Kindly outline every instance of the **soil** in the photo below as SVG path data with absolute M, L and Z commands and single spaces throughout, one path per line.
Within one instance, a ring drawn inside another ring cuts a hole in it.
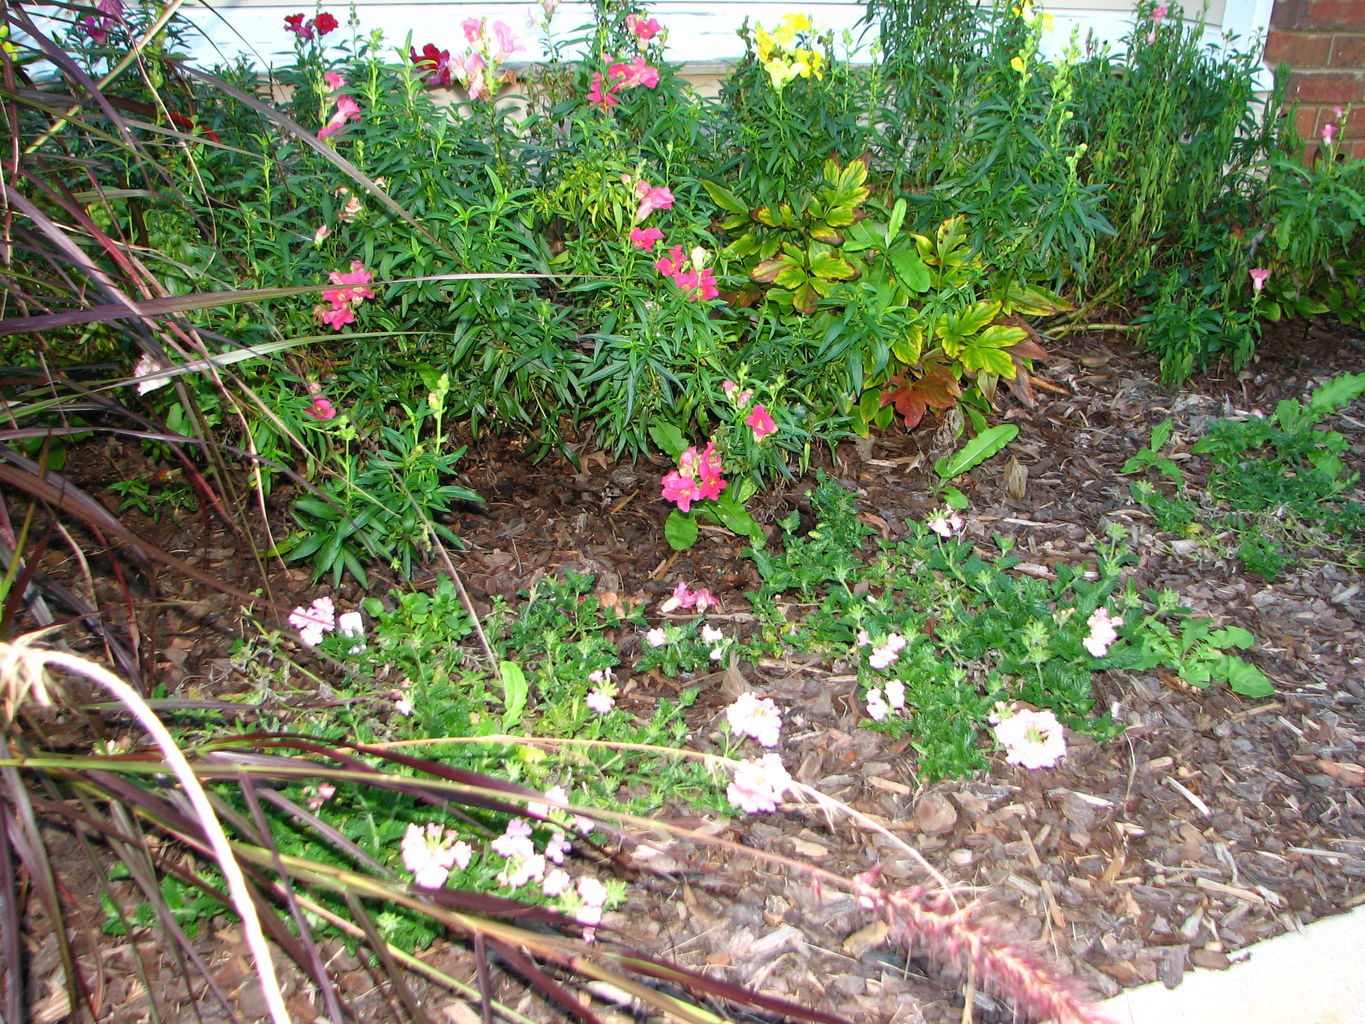
M 859 727 L 854 680 L 795 663 L 743 669 L 745 686 L 777 699 L 802 726 L 798 752 L 786 758 L 795 778 L 850 805 L 886 835 L 793 803 L 774 814 L 710 823 L 723 839 L 807 860 L 849 878 L 873 868 L 884 884 L 908 887 L 928 880 L 907 846 L 968 894 L 979 916 L 1013 941 L 1028 944 L 1097 999 L 1155 979 L 1174 987 L 1191 967 L 1219 970 L 1247 956 L 1252 943 L 1365 902 L 1365 606 L 1361 571 L 1308 554 L 1270 583 L 1242 568 L 1225 536 L 1188 544 L 1159 533 L 1118 472 L 1161 419 L 1173 419 L 1182 451 L 1209 418 L 1266 410 L 1342 373 L 1365 371 L 1365 338 L 1359 330 L 1296 322 L 1277 326 L 1241 373 L 1218 368 L 1177 390 L 1155 382 L 1152 362 L 1117 335 L 1080 335 L 1054 342 L 1035 409 L 1004 398 L 1002 416 L 1022 429 L 1009 450 L 1029 473 L 1023 499 L 1008 496 L 996 458 L 967 478 L 970 538 L 993 551 L 992 534 L 1012 536 L 1033 573 L 1090 561 L 1108 523 L 1121 522 L 1140 561 L 1127 569 L 1140 589 L 1172 587 L 1195 613 L 1250 630 L 1258 640 L 1248 657 L 1275 682 L 1275 697 L 1253 702 L 1221 688 L 1193 690 L 1171 673 L 1103 673 L 1097 692 L 1126 730 L 1104 745 L 1077 737 L 1056 769 L 1030 771 L 996 760 L 982 778 L 928 784 L 918 776 L 913 751 Z M 624 909 L 607 917 L 628 944 L 858 1022 L 1024 1021 L 981 980 L 886 932 L 851 898 L 821 894 L 800 877 L 755 865 L 732 849 L 676 843 L 650 858 Z M 658 464 L 621 465 L 588 451 L 580 461 L 530 463 L 512 441 L 484 439 L 469 449 L 462 481 L 488 498 L 486 507 L 453 511 L 449 525 L 470 544 L 457 566 L 478 607 L 566 568 L 595 575 L 597 591 L 656 607 L 679 579 L 710 587 L 739 626 L 757 578 L 737 539 L 717 528 L 681 555 L 663 543 Z M 159 596 L 176 614 L 140 609 L 146 675 L 173 693 L 203 697 L 250 685 L 225 673 L 224 643 L 242 624 L 228 598 L 164 573 Z M 152 938 L 98 939 L 101 912 L 88 885 L 73 877 L 67 893 L 84 925 L 84 959 L 99 981 L 100 1020 L 145 1020 L 149 993 L 133 967 L 140 958 L 166 1021 L 216 1017 L 201 991 L 188 994 Z M 862 519 L 890 539 L 936 510 L 929 488 L 934 431 L 879 436 L 869 453 L 847 443 L 823 460 L 830 474 L 857 491 Z M 139 524 L 149 538 L 183 553 L 218 577 L 257 588 L 261 577 L 233 542 L 192 517 Z M 226 925 L 202 944 L 212 971 L 245 1020 L 264 1014 L 235 927 Z M 64 1010 L 54 943 L 37 908 L 27 925 L 33 1020 L 57 1020 Z M 93 491 L 144 471 L 137 447 L 114 443 L 77 459 L 72 475 Z M 401 1015 L 364 966 L 352 961 L 345 989 L 360 1020 L 389 1020 Z M 770 523 L 806 503 L 809 477 L 761 496 L 757 518 Z M 1358 401 L 1334 424 L 1349 440 L 1348 468 L 1365 469 L 1365 413 Z M 434 1020 L 475 1020 L 462 999 L 417 986 Z M 275 603 L 285 609 L 310 590 L 303 572 L 272 572 Z M 690 709 L 689 732 L 711 734 L 727 697 L 719 692 Z M 645 675 L 623 693 L 623 706 L 649 708 L 666 681 Z M 439 943 L 428 956 L 472 978 L 470 952 Z M 535 1020 L 558 1020 L 554 1011 L 509 987 L 503 996 Z M 300 984 L 289 1004 L 300 1021 L 323 1012 Z M 1196 457 L 1184 465 L 1195 484 L 1207 468 Z M 77 581 L 71 565 L 51 564 L 51 572 Z

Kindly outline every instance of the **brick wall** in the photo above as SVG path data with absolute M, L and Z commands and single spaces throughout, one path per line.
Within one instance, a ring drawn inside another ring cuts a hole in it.
M 1337 123 L 1341 154 L 1353 159 L 1365 157 L 1365 0 L 1276 0 L 1266 44 L 1265 60 L 1272 65 L 1288 63 L 1293 70 L 1287 98 L 1298 103 L 1298 129 L 1309 144 L 1307 158 L 1312 160 L 1324 124 Z M 1333 108 L 1352 105 L 1348 123 L 1343 125 Z

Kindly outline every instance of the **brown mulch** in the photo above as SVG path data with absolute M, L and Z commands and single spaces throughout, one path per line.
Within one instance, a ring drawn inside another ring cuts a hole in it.
M 1151 425 L 1171 417 L 1184 451 L 1207 419 L 1274 406 L 1342 373 L 1365 370 L 1365 337 L 1356 329 L 1287 323 L 1265 339 L 1254 362 L 1236 374 L 1215 371 L 1178 390 L 1154 382 L 1152 363 L 1117 336 L 1078 336 L 1057 343 L 1043 374 L 1054 384 L 1031 410 L 1006 401 L 1004 416 L 1022 428 L 1010 450 L 1029 472 L 1023 500 L 1006 495 L 997 458 L 969 477 L 970 536 L 992 550 L 991 534 L 1006 534 L 1037 569 L 1090 561 L 1107 524 L 1121 522 L 1140 561 L 1126 570 L 1140 589 L 1170 587 L 1194 613 L 1250 630 L 1258 640 L 1249 656 L 1277 685 L 1274 699 L 1250 702 L 1223 689 L 1193 690 L 1169 673 L 1109 673 L 1097 679 L 1098 695 L 1127 729 L 1103 746 L 1078 737 L 1058 769 L 1031 772 L 996 762 L 986 777 L 927 785 L 917 775 L 913 751 L 859 727 L 855 683 L 788 665 L 743 670 L 747 686 L 778 699 L 801 724 L 800 748 L 784 757 L 795 777 L 866 815 L 964 889 L 1001 933 L 1041 950 L 1097 998 L 1152 980 L 1175 986 L 1189 967 L 1221 969 L 1246 956 L 1249 944 L 1365 901 L 1365 612 L 1360 571 L 1309 557 L 1270 583 L 1244 570 L 1222 540 L 1175 545 L 1130 498 L 1120 465 L 1147 442 Z M 755 865 L 728 850 L 679 845 L 652 859 L 622 911 L 608 917 L 636 947 L 863 1022 L 959 1022 L 966 997 L 976 1021 L 1014 1021 L 1013 1012 L 955 969 L 891 943 L 852 898 L 817 894 L 806 879 Z M 577 469 L 566 462 L 530 465 L 509 442 L 474 445 L 461 466 L 488 506 L 452 512 L 451 526 L 470 546 L 459 566 L 477 602 L 514 593 L 540 576 L 569 569 L 595 574 L 599 591 L 656 605 L 679 579 L 712 588 L 728 611 L 741 612 L 757 578 L 733 536 L 708 529 L 691 552 L 673 553 L 661 539 L 667 506 L 656 497 L 661 465 L 619 465 L 589 454 Z M 720 835 L 740 844 L 794 856 L 849 878 L 874 867 L 886 883 L 912 885 L 926 880 L 915 860 L 887 837 L 807 808 L 789 807 L 782 813 L 731 821 Z M 863 520 L 891 539 L 934 510 L 928 486 L 933 431 L 891 432 L 864 454 L 844 444 L 825 463 L 833 476 L 857 490 Z M 226 666 L 219 641 L 190 631 L 166 638 L 159 676 L 171 687 L 204 693 L 204 680 Z M 803 503 L 809 479 L 761 497 L 760 518 L 770 522 Z M 1349 468 L 1365 469 L 1365 430 L 1359 402 L 1335 425 L 1350 441 Z M 218 952 L 228 991 L 251 986 L 226 931 Z M 688 731 L 706 737 L 718 726 L 719 697 L 695 705 Z M 628 697 L 642 706 L 657 697 L 649 678 L 635 681 Z M 366 1019 L 386 1020 L 393 1008 L 375 1000 Z M 275 582 L 303 593 L 305 580 L 291 573 Z M 557 1019 L 546 1008 L 527 1002 L 533 1020 Z M 440 948 L 431 954 L 453 964 L 466 954 Z M 51 947 L 33 932 L 37 960 Z M 300 1020 L 319 1011 L 298 998 Z M 432 1008 L 458 1002 L 432 993 Z

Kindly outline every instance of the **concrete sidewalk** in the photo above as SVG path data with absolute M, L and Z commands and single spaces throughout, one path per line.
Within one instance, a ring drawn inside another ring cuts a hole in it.
M 1225 971 L 1196 970 L 1187 974 L 1179 987 L 1169 991 L 1160 982 L 1129 990 L 1100 1005 L 1117 1024 L 1365 1024 L 1365 906 L 1345 914 L 1320 920 L 1295 933 L 1288 933 L 1239 951 L 1250 956 Z

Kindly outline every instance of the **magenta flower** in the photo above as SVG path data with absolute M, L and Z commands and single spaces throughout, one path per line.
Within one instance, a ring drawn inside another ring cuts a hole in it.
M 422 74 L 424 83 L 432 87 L 450 87 L 451 81 L 450 50 L 438 50 L 434 44 L 427 43 L 419 56 L 415 48 L 410 48 L 410 59 L 417 71 Z
M 632 229 L 630 233 L 630 240 L 633 246 L 640 250 L 646 250 L 654 248 L 663 238 L 663 232 L 657 228 L 637 228 Z
M 646 20 L 633 13 L 627 15 L 625 20 L 628 28 L 640 42 L 647 42 L 654 38 L 661 30 L 661 26 L 657 20 L 653 18 Z
M 777 428 L 773 419 L 763 404 L 757 404 L 745 419 L 745 423 L 752 428 L 755 442 L 761 441 L 764 437 L 775 432 Z
M 765 747 L 775 747 L 779 742 L 782 723 L 781 711 L 771 698 L 759 698 L 752 692 L 746 691 L 727 707 L 726 713 L 730 731 L 737 736 L 750 736 Z
M 1252 280 L 1253 292 L 1258 293 L 1263 289 L 1265 284 L 1271 273 L 1270 269 L 1266 268 L 1253 268 L 1249 270 L 1249 274 Z
M 314 308 L 314 318 L 318 323 L 327 325 L 338 331 L 342 330 L 347 325 L 355 322 L 356 318 L 353 309 L 349 306 L 337 306 L 330 309 L 322 304 Z
M 311 19 L 305 22 L 305 14 L 299 13 L 285 17 L 286 30 L 295 33 L 300 39 L 309 40 L 313 38 L 314 32 L 314 23 Z
M 727 788 L 727 798 L 746 813 L 773 812 L 792 781 L 777 754 L 769 753 L 758 759 L 749 759 L 738 764 L 735 769 L 734 780 Z
M 727 485 L 726 481 L 721 477 L 722 467 L 720 458 L 714 453 L 715 443 L 710 441 L 698 459 L 697 472 L 698 492 L 701 498 L 713 500 L 718 499 L 722 491 Z
M 618 62 L 608 66 L 607 78 L 624 90 L 642 85 L 651 89 L 656 88 L 659 80 L 658 70 L 648 64 L 645 58 L 637 57 L 628 64 Z
M 666 500 L 674 502 L 681 511 L 685 513 L 690 511 L 690 506 L 692 502 L 699 499 L 696 482 L 692 477 L 674 471 L 666 474 L 662 481 L 662 497 Z
M 333 284 L 351 286 L 346 288 L 325 290 L 322 296 L 335 305 L 359 305 L 364 299 L 376 297 L 366 285 L 373 279 L 372 273 L 366 269 L 361 261 L 355 260 L 351 264 L 352 269 L 348 272 L 330 272 L 329 279 Z
M 329 399 L 324 396 L 316 395 L 311 398 L 309 407 L 304 410 L 306 414 L 320 421 L 326 421 L 334 418 L 339 414 Z
M 674 203 L 674 198 L 671 190 L 666 187 L 655 187 L 642 180 L 636 184 L 636 193 L 639 198 L 639 202 L 634 219 L 637 223 L 642 221 L 654 211 L 670 209 Z M 681 253 L 681 246 L 674 251 Z
M 598 106 L 604 111 L 611 106 L 618 105 L 620 101 L 615 95 L 619 88 L 619 84 L 611 84 L 604 93 L 602 89 L 603 81 L 603 76 L 601 72 L 593 72 L 591 83 L 587 96 L 588 102 Z

